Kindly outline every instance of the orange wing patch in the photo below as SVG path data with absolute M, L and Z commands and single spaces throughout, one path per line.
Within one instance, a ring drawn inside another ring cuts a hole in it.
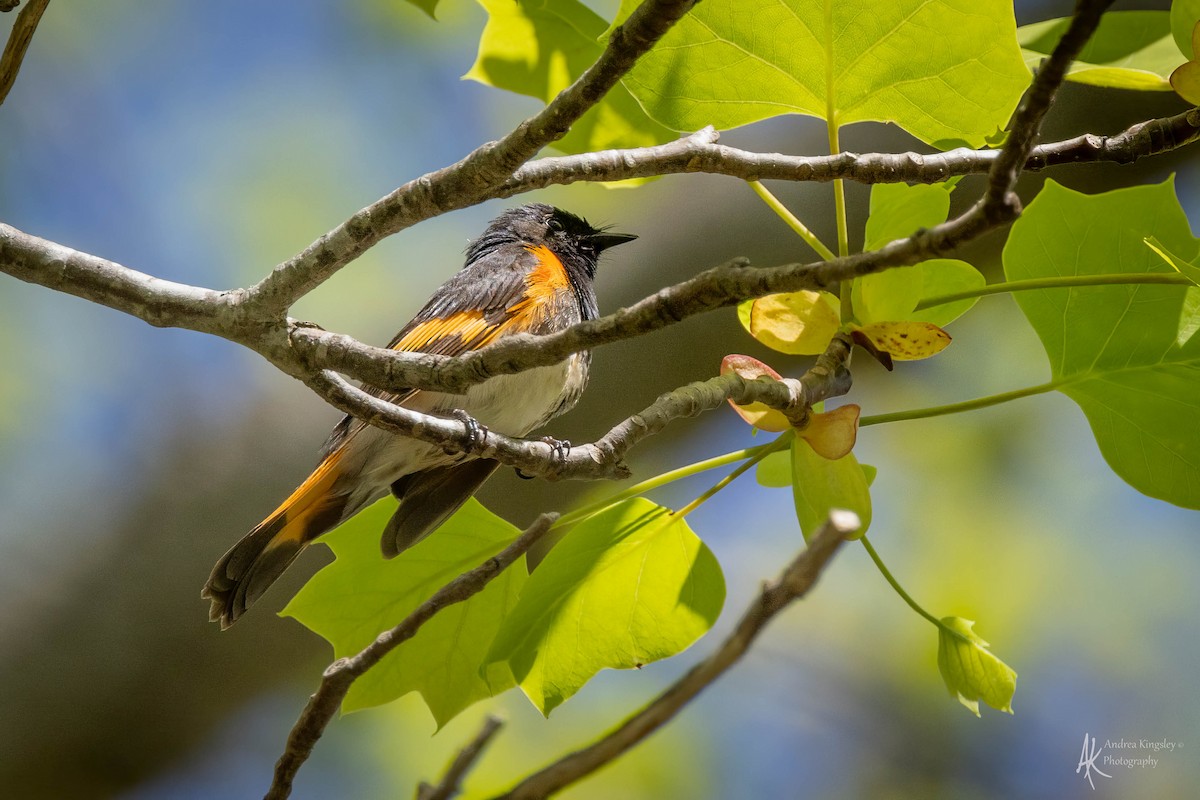
M 470 310 L 455 313 L 443 318 L 430 319 L 417 325 L 391 347 L 396 350 L 424 352 L 431 351 L 431 346 L 450 337 L 458 337 L 458 346 L 452 349 L 457 352 L 481 346 L 493 340 L 497 333 L 497 328 L 489 326 L 482 311 Z M 435 352 L 447 352 L 433 348 Z

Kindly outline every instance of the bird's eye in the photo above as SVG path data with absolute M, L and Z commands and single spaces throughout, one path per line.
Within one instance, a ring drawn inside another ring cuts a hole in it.
M 553 216 L 546 219 L 546 224 L 551 231 L 560 232 L 564 229 L 561 221 Z

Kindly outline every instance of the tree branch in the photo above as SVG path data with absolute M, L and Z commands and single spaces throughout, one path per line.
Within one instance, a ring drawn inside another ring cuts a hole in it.
M 122 311 L 156 326 L 184 328 L 223 336 L 255 349 L 292 376 L 329 368 L 379 387 L 410 387 L 459 393 L 491 376 L 555 363 L 571 353 L 651 332 L 684 318 L 769 293 L 821 287 L 820 275 L 807 274 L 820 264 L 791 264 L 733 275 L 748 262 L 734 261 L 659 292 L 631 307 L 551 337 L 517 337 L 499 342 L 484 350 L 455 358 L 393 351 L 364 344 L 351 337 L 292 322 L 286 335 L 264 316 L 252 314 L 241 302 L 246 290 L 220 291 L 158 279 L 108 260 L 65 247 L 0 223 L 0 272 Z M 730 148 L 718 148 L 719 158 L 704 156 L 704 146 L 714 134 L 703 132 L 664 146 L 543 159 L 522 168 L 504 194 L 578 180 L 610 180 L 671 171 L 677 157 L 687 161 L 699 157 L 696 169 L 741 177 L 797 180 L 934 181 L 957 175 L 988 172 L 998 151 L 952 151 L 942 154 L 843 154 L 811 158 L 747 153 Z M 1172 117 L 1139 123 L 1114 136 L 1084 135 L 1035 147 L 1026 162 L 1029 170 L 1062 164 L 1101 161 L 1127 163 L 1194 143 L 1200 136 L 1200 110 L 1193 109 Z M 903 266 L 940 253 L 934 245 L 877 257 L 864 254 L 833 262 L 828 271 L 861 274 L 888 266 Z M 639 162 L 650 150 L 658 154 L 649 163 L 664 171 L 606 171 L 605 163 Z M 582 165 L 594 160 L 598 166 L 587 176 Z M 338 229 L 355 226 L 353 217 Z M 386 197 L 369 208 L 386 204 Z
M 662 145 L 538 159 L 523 166 L 499 189 L 497 196 L 507 197 L 555 185 L 564 185 L 580 181 L 599 182 L 677 174 L 719 174 L 748 181 L 781 180 L 800 182 L 827 182 L 844 178 L 868 184 L 901 182 L 936 183 L 955 177 L 989 172 L 1000 150 L 960 148 L 940 153 L 857 154 L 850 152 L 818 156 L 805 156 L 752 152 L 717 144 L 718 133 L 710 127 L 689 136 Z M 1143 121 L 1111 136 L 1088 134 L 1032 148 L 1023 170 L 1036 171 L 1064 164 L 1107 162 L 1127 164 L 1188 145 L 1200 138 L 1200 111 L 1192 109 L 1173 116 Z
M 481 755 L 487 745 L 503 726 L 503 721 L 496 717 L 490 715 L 485 718 L 483 726 L 473 740 L 460 750 L 437 786 L 421 783 L 416 794 L 416 800 L 449 800 L 460 792 L 459 784 Z
M 383 401 L 351 385 L 335 373 L 326 371 L 306 381 L 313 390 L 336 407 L 382 429 L 436 444 L 448 450 L 493 459 L 529 474 L 553 480 L 572 478 L 626 478 L 630 473 L 623 459 L 632 447 L 666 427 L 672 421 L 721 407 L 728 400 L 738 404 L 759 402 L 780 411 L 799 424 L 804 423 L 813 403 L 849 392 L 851 379 L 847 366 L 851 352 L 850 340 L 841 334 L 832 340 L 826 352 L 801 378 L 777 381 L 762 377 L 752 381 L 732 373 L 692 383 L 661 395 L 653 404 L 622 421 L 594 443 L 572 446 L 567 454 L 557 453 L 551 445 L 539 440 L 516 439 L 490 431 L 484 437 L 474 437 L 470 425 L 460 420 L 431 416 Z
M 24 58 L 40 20 L 50 0 L 29 0 L 28 4 L 18 13 L 3 52 L 0 56 L 0 105 L 3 103 L 14 84 Z M 8 11 L 15 7 L 16 3 L 6 4 L 0 10 Z
M 223 336 L 232 326 L 233 318 L 222 310 L 229 307 L 229 293 L 162 280 L 99 257 L 84 253 L 0 223 L 0 270 L 21 280 L 73 295 L 129 314 L 157 327 L 180 327 Z
M 565 756 L 526 778 L 496 800 L 531 800 L 548 797 L 613 761 L 671 720 L 692 700 L 742 658 L 765 627 L 778 613 L 811 590 L 824 567 L 846 538 L 860 528 L 860 520 L 851 511 L 834 511 L 809 544 L 785 569 L 776 581 L 765 586 L 743 615 L 736 628 L 714 653 L 694 667 L 659 696 L 593 744 Z
M 276 765 L 273 782 L 264 800 L 282 800 L 289 796 L 296 773 L 311 754 L 313 748 L 337 710 L 354 681 L 397 647 L 414 636 L 426 622 L 446 607 L 465 601 L 477 593 L 509 567 L 532 546 L 549 532 L 558 515 L 549 513 L 540 515 L 529 528 L 500 553 L 446 584 L 395 627 L 382 633 L 369 645 L 356 655 L 336 660 L 324 672 L 319 688 L 312 696 L 289 735 L 285 751 Z
M 1113 0 L 1077 0 L 1075 11 L 1067 30 L 1057 44 L 1049 58 L 1043 59 L 1036 71 L 1031 85 L 1024 94 L 1009 127 L 1009 135 L 990 171 L 988 188 L 979 207 L 988 215 L 1008 219 L 1015 218 L 1021 211 L 1020 201 L 1014 191 L 1017 180 L 1034 147 L 1042 121 L 1073 62 L 1098 26 L 1104 12 Z

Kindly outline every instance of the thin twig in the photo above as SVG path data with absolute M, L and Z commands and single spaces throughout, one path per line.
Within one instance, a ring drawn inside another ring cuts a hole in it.
M 504 185 L 497 196 L 507 197 L 546 187 L 584 181 L 611 181 L 676 174 L 718 174 L 749 181 L 778 180 L 798 182 L 828 182 L 843 179 L 869 184 L 902 182 L 935 184 L 956 176 L 987 173 L 999 155 L 1000 150 L 959 148 L 939 153 L 840 153 L 831 155 L 809 156 L 752 152 L 718 144 L 715 130 L 707 129 L 663 145 L 542 158 L 521 167 Z M 1023 170 L 1037 171 L 1064 164 L 1105 162 L 1129 164 L 1143 157 L 1165 153 L 1193 142 L 1200 134 L 1200 115 L 1194 108 L 1171 117 L 1148 120 L 1111 135 L 1087 134 L 1033 148 Z
M 498 554 L 446 584 L 394 628 L 384 632 L 358 654 L 335 661 L 324 671 L 319 688 L 311 697 L 289 735 L 284 753 L 276 765 L 273 781 L 265 800 L 282 800 L 289 796 L 296 773 L 307 759 L 354 681 L 402 643 L 412 638 L 428 620 L 445 608 L 469 599 L 497 577 L 549 531 L 558 514 L 548 513 L 542 515 L 511 544 Z
M 8 41 L 3 52 L 0 56 L 0 105 L 4 102 L 16 79 L 24 58 L 40 20 L 50 0 L 30 0 L 18 14 L 13 24 Z M 2 10 L 10 10 L 14 5 Z
M 460 784 L 465 775 L 474 765 L 492 738 L 496 735 L 503 725 L 503 721 L 489 714 L 485 719 L 482 727 L 473 740 L 461 749 L 447 769 L 438 785 L 434 786 L 424 782 L 419 785 L 416 795 L 416 800 L 449 800 L 460 792 Z
M 807 548 L 788 565 L 776 581 L 766 585 L 744 613 L 733 633 L 707 658 L 698 664 L 661 694 L 593 744 L 569 754 L 524 779 L 496 800 L 530 800 L 547 797 L 590 774 L 617 758 L 674 718 L 688 703 L 741 659 L 768 623 L 791 603 L 807 594 L 815 584 L 822 570 L 847 536 L 858 530 L 861 524 L 856 514 L 846 511 L 835 511 L 818 531 Z

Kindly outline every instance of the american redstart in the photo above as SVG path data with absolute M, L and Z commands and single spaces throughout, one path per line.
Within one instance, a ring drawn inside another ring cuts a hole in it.
M 388 433 L 347 416 L 336 425 L 324 446 L 317 468 L 279 507 L 235 544 L 216 564 L 201 596 L 211 600 L 210 618 L 227 628 L 270 586 L 312 541 L 391 491 L 400 505 L 382 533 L 382 555 L 391 558 L 425 537 L 457 510 L 499 466 L 497 461 L 447 454 L 437 445 Z M 431 299 L 388 345 L 392 349 L 454 356 L 516 333 L 549 334 L 598 315 L 594 278 L 600 252 L 637 237 L 597 229 L 578 216 L 544 204 L 530 204 L 502 212 L 467 249 L 464 267 L 434 292 Z M 416 411 L 447 417 L 463 416 L 499 433 L 520 438 L 575 405 L 587 382 L 590 354 L 584 350 L 557 364 L 490 378 L 459 395 L 412 389 L 393 394 L 368 387 L 370 393 Z

